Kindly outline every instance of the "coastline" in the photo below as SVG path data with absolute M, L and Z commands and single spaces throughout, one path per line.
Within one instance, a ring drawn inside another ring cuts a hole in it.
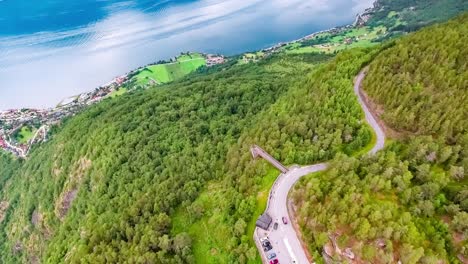
M 3 149 L 21 158 L 25 158 L 33 144 L 47 140 L 47 135 L 49 127 L 59 123 L 63 118 L 74 115 L 81 111 L 87 107 L 109 97 L 113 97 L 113 94 L 120 95 L 119 89 L 128 89 L 123 86 L 131 81 L 141 72 L 149 67 L 159 65 L 169 65 L 178 63 L 178 58 L 184 55 L 198 54 L 205 58 L 205 66 L 210 67 L 218 64 L 222 64 L 236 57 L 250 53 L 244 52 L 233 56 L 227 57 L 217 54 L 210 54 L 198 52 L 182 53 L 177 57 L 170 58 L 169 61 L 162 60 L 144 65 L 129 71 L 94 89 L 89 91 L 67 97 L 58 102 L 57 106 L 46 108 L 32 108 L 10 109 L 6 110 L 0 109 L 0 150 Z M 354 22 L 346 25 L 333 27 L 325 30 L 321 30 L 290 41 L 277 43 L 272 46 L 255 51 L 263 53 L 262 58 L 265 58 L 277 52 L 281 52 L 283 47 L 296 43 L 300 43 L 311 39 L 321 34 L 337 34 L 343 31 L 356 27 L 363 15 L 371 13 L 375 7 L 374 1 L 374 7 L 366 8 L 363 13 L 358 13 Z M 27 143 L 19 144 L 11 139 L 12 135 L 24 126 L 28 126 L 33 121 L 40 124 L 40 127 L 36 127 L 41 133 L 28 140 Z M 165 82 L 158 82 L 151 77 L 149 84 L 158 85 Z M 256 61 L 255 59 L 246 62 Z

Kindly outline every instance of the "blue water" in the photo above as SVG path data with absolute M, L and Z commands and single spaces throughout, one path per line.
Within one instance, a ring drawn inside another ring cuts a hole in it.
M 119 0 L 32 0 L 28 1 L 10 0 L 0 0 L 0 109 L 27 107 L 52 107 L 62 99 L 94 88 L 136 67 L 174 56 L 183 51 L 197 51 L 230 55 L 267 47 L 279 42 L 293 40 L 308 34 L 335 26 L 351 23 L 357 13 L 370 6 L 374 0 L 175 0 Z

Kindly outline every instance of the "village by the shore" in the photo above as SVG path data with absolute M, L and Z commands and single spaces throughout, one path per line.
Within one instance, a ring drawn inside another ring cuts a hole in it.
M 64 99 L 55 107 L 47 109 L 31 109 L 27 108 L 21 109 L 0 110 L 0 148 L 20 158 L 25 158 L 33 145 L 47 140 L 47 135 L 50 127 L 57 124 L 66 117 L 72 116 L 78 113 L 86 107 L 99 102 L 108 97 L 120 89 L 134 76 L 146 67 L 152 65 L 166 63 L 168 62 L 161 61 L 160 62 L 143 66 L 115 78 L 111 81 L 89 92 L 84 93 Z M 203 54 L 207 67 L 211 67 L 226 62 L 225 56 L 211 54 Z M 19 142 L 15 136 L 24 127 L 33 128 L 34 132 L 33 136 L 25 142 Z M 172 58 L 169 63 L 176 61 L 176 58 Z

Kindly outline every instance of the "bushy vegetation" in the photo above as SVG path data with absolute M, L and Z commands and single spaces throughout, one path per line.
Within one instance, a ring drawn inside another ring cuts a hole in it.
M 466 180 L 461 181 L 456 177 L 463 177 L 463 173 L 458 170 L 458 156 L 462 154 L 459 147 L 454 147 L 451 155 L 441 156 L 447 149 L 425 137 L 407 146 L 396 144 L 374 157 L 357 158 L 339 157 L 332 162 L 330 171 L 306 178 L 295 187 L 293 198 L 298 208 L 298 219 L 310 248 L 317 260 L 322 259 L 321 253 L 324 245 L 331 246 L 331 237 L 337 237 L 339 246 L 343 250 L 348 247 L 361 259 L 368 263 L 394 263 L 400 260 L 404 263 L 431 263 L 435 260 L 440 260 L 446 263 L 458 263 L 457 254 L 467 255 L 466 231 L 468 227 L 466 193 L 467 195 Z M 437 160 L 427 161 L 433 152 L 438 156 Z M 344 261 L 346 257 L 335 254 L 333 258 Z
M 390 126 L 415 131 L 418 135 L 410 135 L 388 146 L 386 150 L 373 157 L 351 158 L 342 155 L 334 159 L 328 171 L 305 178 L 296 187 L 292 195 L 298 211 L 298 221 L 310 248 L 317 260 L 321 260 L 322 249 L 327 247 L 332 259 L 344 261 L 347 257 L 332 249 L 333 239 L 342 251 L 349 247 L 357 258 L 368 263 L 394 263 L 400 260 L 404 263 L 460 263 L 468 258 L 468 184 L 466 176 L 468 169 L 468 130 L 466 100 L 468 93 L 466 89 L 466 31 L 468 23 L 466 15 L 447 23 L 431 27 L 397 41 L 395 45 L 379 54 L 370 65 L 370 70 L 364 82 L 366 91 L 385 108 L 384 118 Z
M 20 164 L 19 160 L 12 158 L 11 154 L 8 153 L 3 151 L 0 151 L 0 164 L 2 164 L 2 166 L 0 166 L 0 176 L 1 174 L 0 181 L 0 190 L 4 189 L 5 182 L 9 179 Z

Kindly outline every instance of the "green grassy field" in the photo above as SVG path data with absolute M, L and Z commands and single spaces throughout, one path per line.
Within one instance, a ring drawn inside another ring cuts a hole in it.
M 376 39 L 386 32 L 388 30 L 383 26 L 379 26 L 374 28 L 368 27 L 355 28 L 346 30 L 334 35 L 327 32 L 318 34 L 309 41 L 318 40 L 324 41 L 320 44 L 308 45 L 307 44 L 298 42 L 289 44 L 281 49 L 286 53 L 290 54 L 313 53 L 332 53 L 347 49 L 359 47 L 370 47 L 378 44 L 372 41 Z
M 14 136 L 15 139 L 18 143 L 23 144 L 27 143 L 34 135 L 37 129 L 36 128 L 32 128 L 28 126 L 23 126 L 19 132 Z
M 287 49 L 285 49 L 285 52 L 288 54 L 294 54 L 311 53 L 318 53 L 323 51 L 319 48 L 310 46 L 304 47 L 300 47 L 300 44 L 298 43 L 293 43 L 298 45 L 292 45 L 291 48 Z
M 185 54 L 178 57 L 176 62 L 154 65 L 149 66 L 140 71 L 135 77 L 136 83 L 141 85 L 152 84 L 161 84 L 170 82 L 179 79 L 188 74 L 194 71 L 200 67 L 206 64 L 205 59 L 202 54 L 196 53 L 192 53 L 188 55 Z
M 127 88 L 120 87 L 118 90 L 114 90 L 109 96 L 112 98 L 114 98 L 122 95 L 127 92 Z

